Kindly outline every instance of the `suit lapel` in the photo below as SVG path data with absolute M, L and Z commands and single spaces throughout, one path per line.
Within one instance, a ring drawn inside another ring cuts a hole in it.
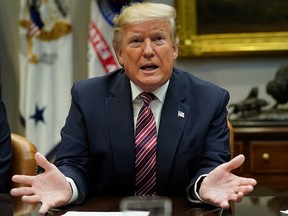
M 129 80 L 127 79 L 126 75 L 122 74 L 120 78 L 115 85 L 111 90 L 114 97 L 106 98 L 107 115 L 109 119 L 108 122 L 113 155 L 115 160 L 114 162 L 115 166 L 117 182 L 125 188 L 129 188 L 134 191 L 135 178 L 134 167 L 135 159 L 134 136 L 134 132 L 133 113 L 131 97 L 131 92 Z
M 183 131 L 190 109 L 191 108 L 183 103 L 186 98 L 184 89 L 181 84 L 181 82 L 173 72 L 167 91 L 164 105 L 162 110 L 160 123 L 158 136 L 157 151 L 157 184 L 161 186 L 161 190 L 166 191 L 165 186 L 168 187 L 169 182 L 167 182 L 170 178 L 171 171 L 173 164 L 175 156 Z

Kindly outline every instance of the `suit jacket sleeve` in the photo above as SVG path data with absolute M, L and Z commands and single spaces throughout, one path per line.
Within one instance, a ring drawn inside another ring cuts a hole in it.
M 73 179 L 78 189 L 79 194 L 78 201 L 80 202 L 84 200 L 88 193 L 89 187 L 89 175 L 92 169 L 90 163 L 90 156 L 88 150 L 88 140 L 85 129 L 86 128 L 84 118 L 79 103 L 79 99 L 77 89 L 77 83 L 75 83 L 71 90 L 71 95 L 72 99 L 70 108 L 66 122 L 64 127 L 62 128 L 61 133 L 62 140 L 54 163 L 65 176 Z
M 209 172 L 222 163 L 227 162 L 230 158 L 230 153 L 226 150 L 230 150 L 229 137 L 229 128 L 227 124 L 227 111 L 226 107 L 229 100 L 229 93 L 224 90 L 222 97 L 220 101 L 218 109 L 214 118 L 207 133 L 205 141 L 205 147 L 200 162 L 199 170 L 190 183 L 187 187 L 187 196 L 189 201 L 194 204 L 207 204 L 198 199 L 195 192 L 199 192 L 199 188 L 203 179 Z M 227 152 L 225 154 L 218 153 L 222 151 L 218 148 L 223 148 L 223 152 Z M 219 145 L 220 142 L 223 145 Z M 197 186 L 195 184 L 197 180 Z

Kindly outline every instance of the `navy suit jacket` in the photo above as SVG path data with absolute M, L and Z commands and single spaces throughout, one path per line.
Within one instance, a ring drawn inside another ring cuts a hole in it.
M 73 178 L 78 188 L 82 200 L 89 194 L 98 195 L 134 195 L 135 171 L 134 165 L 135 159 L 133 109 L 132 104 L 130 82 L 122 68 L 105 76 L 77 82 L 73 85 L 71 92 L 72 98 L 72 104 L 65 125 L 61 131 L 62 141 L 55 163 L 65 176 Z M 215 85 L 202 80 L 188 73 L 174 68 L 170 81 L 162 111 L 158 133 L 157 144 L 157 195 L 185 195 L 187 186 L 192 184 L 202 174 L 206 174 L 217 166 L 230 159 L 229 132 L 227 125 L 227 113 L 226 106 L 230 97 L 227 91 Z M 184 116 L 179 116 L 178 112 L 183 112 Z

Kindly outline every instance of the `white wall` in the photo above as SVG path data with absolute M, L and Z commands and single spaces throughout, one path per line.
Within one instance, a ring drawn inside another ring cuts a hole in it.
M 252 87 L 259 86 L 259 98 L 265 99 L 273 105 L 274 101 L 270 96 L 266 94 L 265 89 L 266 83 L 273 78 L 277 69 L 284 64 L 288 64 L 288 58 L 285 56 L 271 56 L 261 57 L 257 56 L 253 57 L 234 58 L 224 58 L 178 59 L 176 63 L 178 67 L 189 71 L 199 77 L 217 84 L 225 88 L 230 92 L 231 98 L 230 102 L 237 102 L 245 98 Z M 19 77 L 18 56 L 17 52 L 18 48 L 18 24 L 19 0 L 0 0 L 0 15 L 1 63 L 0 67 L 2 75 L 1 79 L 2 87 L 2 96 L 7 108 L 9 122 L 13 132 L 17 132 L 21 129 L 18 124 L 18 93 L 19 89 L 18 78 Z M 89 8 L 90 0 L 73 0 L 73 5 L 72 12 L 74 51 L 73 57 L 74 61 L 73 65 L 74 69 L 74 80 L 77 80 L 86 78 L 87 64 L 86 56 L 87 40 L 87 34 L 89 14 Z M 159 2 L 173 5 L 173 0 L 153 0 L 153 2 Z
M 275 57 L 271 56 L 269 57 L 263 57 L 231 58 L 205 59 L 178 59 L 176 65 L 181 68 L 191 71 L 195 75 L 206 80 L 214 83 L 222 87 L 227 89 L 230 93 L 231 98 L 230 103 L 238 102 L 245 98 L 253 86 L 259 88 L 259 93 L 258 97 L 267 100 L 268 104 L 274 105 L 275 101 L 271 96 L 266 93 L 266 85 L 269 81 L 273 79 L 277 70 L 280 66 L 284 64 L 288 64 L 288 60 L 286 56 L 279 57 Z

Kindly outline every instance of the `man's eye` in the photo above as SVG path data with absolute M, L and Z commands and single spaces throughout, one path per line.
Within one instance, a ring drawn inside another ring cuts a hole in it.
M 141 40 L 137 39 L 133 39 L 129 41 L 129 46 L 132 47 L 139 47 L 141 43 Z
M 140 43 L 141 41 L 138 39 L 134 39 L 130 41 L 130 44 L 136 43 Z
M 156 40 L 161 40 L 165 38 L 161 36 L 160 36 L 159 36 L 154 39 Z
M 154 38 L 153 41 L 158 44 L 160 45 L 164 43 L 165 42 L 165 38 L 161 36 L 158 36 Z

